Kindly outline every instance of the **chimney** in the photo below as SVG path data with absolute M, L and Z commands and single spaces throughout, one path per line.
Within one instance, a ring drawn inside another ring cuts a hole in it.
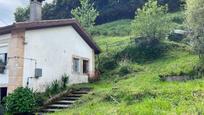
M 45 0 L 30 0 L 30 21 L 40 21 L 42 18 L 42 2 Z

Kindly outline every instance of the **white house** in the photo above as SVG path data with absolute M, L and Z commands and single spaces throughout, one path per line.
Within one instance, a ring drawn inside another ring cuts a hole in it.
M 0 86 L 1 98 L 15 89 L 22 86 L 24 87 L 27 86 L 35 90 L 39 91 L 43 91 L 48 84 L 55 80 L 60 79 L 63 74 L 69 75 L 69 83 L 73 84 L 78 83 L 84 83 L 88 82 L 88 76 L 94 76 L 95 70 L 95 55 L 100 53 L 100 49 L 98 47 L 75 19 L 50 20 L 46 20 L 42 21 L 37 19 L 32 21 L 15 23 L 11 25 L 4 27 L 0 27 L 0 60 L 5 64 L 5 68 L 0 65 Z M 40 2 L 43 0 L 30 0 L 36 2 Z

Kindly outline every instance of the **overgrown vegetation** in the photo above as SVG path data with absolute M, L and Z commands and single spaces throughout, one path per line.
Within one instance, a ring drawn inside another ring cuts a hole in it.
M 181 45 L 176 46 L 174 43 L 171 42 L 167 45 L 171 48 L 162 57 L 156 60 L 151 61 L 147 63 L 143 63 L 139 68 L 142 68 L 142 70 L 138 72 L 133 72 L 126 74 L 122 74 L 120 79 L 114 80 L 121 75 L 116 74 L 119 73 L 121 66 L 123 69 L 123 64 L 118 64 L 117 69 L 112 69 L 103 74 L 102 77 L 103 79 L 99 82 L 91 84 L 81 85 L 82 86 L 90 86 L 94 88 L 92 93 L 86 96 L 78 103 L 72 108 L 59 112 L 54 113 L 53 115 L 74 114 L 128 114 L 159 114 L 170 114 L 168 113 L 177 114 L 204 114 L 203 102 L 204 96 L 203 98 L 204 90 L 203 79 L 199 79 L 182 82 L 166 82 L 160 81 L 159 75 L 166 73 L 178 73 L 181 71 L 187 72 L 192 70 L 195 65 L 199 62 L 197 54 L 190 53 L 188 49 Z M 131 62 L 125 62 L 134 69 L 138 68 L 138 64 L 138 63 L 129 61 Z M 108 38 L 104 37 L 103 39 L 109 39 L 114 41 L 114 38 Z M 116 52 L 120 49 L 115 49 Z M 99 39 L 100 43 L 102 38 Z M 123 39 L 122 37 L 117 39 Z M 117 71 L 116 73 L 113 72 Z
M 203 71 L 202 67 L 202 63 L 200 63 L 199 56 L 194 53 L 190 45 L 180 42 L 168 41 L 166 38 L 160 41 L 163 48 L 158 48 L 162 50 L 162 55 L 157 54 L 157 52 L 153 53 L 144 53 L 149 55 L 143 55 L 143 48 L 139 51 L 138 44 L 143 44 L 144 50 L 151 42 L 145 44 L 140 40 L 131 42 L 129 34 L 124 37 L 97 36 L 95 39 L 104 52 L 96 59 L 100 63 L 99 67 L 103 72 L 101 78 L 102 78 L 100 82 L 89 84 L 84 84 L 80 87 L 87 86 L 94 88 L 92 93 L 84 97 L 70 109 L 60 112 L 53 113 L 53 115 L 74 114 L 135 114 L 142 115 L 146 114 L 150 115 L 155 114 L 204 114 L 204 109 L 203 105 L 204 99 L 204 86 L 203 75 L 196 71 Z M 192 79 L 188 79 L 183 82 L 179 81 L 175 81 L 171 82 L 161 81 L 161 75 L 168 76 L 179 76 L 190 75 L 193 74 Z M 183 18 L 180 17 L 181 11 L 176 14 L 167 14 L 167 15 L 171 22 L 175 23 L 176 27 L 180 29 L 184 28 L 183 23 Z M 157 55 L 155 59 L 152 55 Z
M 136 51 L 131 53 L 134 54 L 134 57 L 130 56 L 128 57 L 137 58 L 141 58 L 141 57 L 149 59 L 154 59 L 161 56 L 163 52 L 163 49 L 165 49 L 161 43 L 170 32 L 171 30 L 171 25 L 172 23 L 166 15 L 167 15 L 167 10 L 166 6 L 159 6 L 157 1 L 155 0 L 149 0 L 143 7 L 142 9 L 139 9 L 136 11 L 136 15 L 134 20 L 132 23 L 132 32 L 134 36 L 138 37 L 140 37 L 135 39 L 136 45 Z M 135 57 L 135 54 L 139 56 Z
M 51 97 L 67 89 L 67 85 L 69 81 L 69 76 L 66 74 L 64 74 L 60 80 L 56 80 L 54 81 L 49 85 L 47 87 L 44 94 L 46 95 L 44 96 Z
M 46 91 L 41 93 L 39 92 L 32 92 L 34 91 L 30 89 L 26 87 L 27 88 L 20 87 L 15 90 L 14 91 L 14 92 L 10 94 L 5 98 L 4 99 L 3 103 L 7 113 L 14 114 L 24 114 L 36 112 L 39 108 L 40 107 L 44 105 L 49 98 L 58 94 L 63 91 L 68 90 L 67 83 L 68 85 L 69 80 L 69 76 L 66 74 L 62 75 L 62 76 L 60 80 L 56 80 L 51 83 L 51 84 L 47 86 Z M 4 111 L 3 107 L 0 106 L 0 113 Z

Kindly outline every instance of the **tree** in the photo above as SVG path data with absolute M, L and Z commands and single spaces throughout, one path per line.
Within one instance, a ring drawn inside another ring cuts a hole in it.
M 20 7 L 19 6 L 16 10 L 15 14 L 14 12 L 16 22 L 21 22 L 29 20 L 29 7 L 24 8 Z
M 148 0 L 90 0 L 90 4 L 94 3 L 94 7 L 96 8 L 100 15 L 98 16 L 96 20 L 96 24 L 101 24 L 121 19 L 133 19 L 135 15 L 135 12 L 137 8 L 141 8 Z M 71 10 L 80 6 L 80 4 L 79 0 L 53 0 L 53 2 L 49 3 L 45 3 L 43 6 L 43 14 L 42 19 L 46 20 L 53 19 L 60 19 L 71 18 Z M 176 11 L 180 9 L 180 0 L 158 0 L 160 4 L 168 4 L 169 8 L 168 12 L 169 11 L 172 12 Z M 23 15 L 27 17 L 30 15 L 28 14 L 27 15 Z M 25 21 L 23 20 L 15 20 L 18 21 Z M 23 13 L 19 12 L 16 14 L 20 13 L 21 14 Z
M 87 29 L 92 28 L 95 23 L 95 21 L 97 17 L 99 14 L 97 10 L 93 7 L 93 4 L 90 4 L 90 0 L 80 0 L 81 7 L 77 7 L 77 8 L 72 10 L 71 12 L 72 14 L 82 25 L 84 27 Z
M 190 37 L 192 42 L 193 42 L 193 45 L 195 49 L 199 54 L 200 57 L 203 57 L 204 55 L 204 10 L 203 3 L 204 5 L 204 0 L 187 0 L 186 3 L 186 24 L 188 28 L 191 33 L 189 36 Z
M 165 38 L 166 34 L 168 34 L 170 31 L 170 22 L 168 18 L 166 18 L 167 9 L 166 6 L 159 6 L 156 0 L 151 0 L 145 4 L 142 9 L 138 9 L 136 12 L 136 15 L 134 20 L 132 23 L 132 30 L 134 35 L 137 36 L 148 38 L 157 39 Z

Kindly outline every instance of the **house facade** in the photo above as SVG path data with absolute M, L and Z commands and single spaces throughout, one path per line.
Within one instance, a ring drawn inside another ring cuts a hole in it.
M 100 53 L 100 50 L 89 35 L 85 31 L 75 19 L 65 19 L 63 20 L 50 20 L 30 22 L 25 22 L 15 23 L 12 25 L 0 28 L 0 80 L 0 90 L 1 98 L 7 94 L 10 93 L 18 87 L 28 87 L 33 89 L 37 91 L 44 91 L 47 85 L 48 85 L 55 80 L 61 79 L 62 74 L 67 74 L 69 77 L 69 84 L 84 83 L 88 83 L 88 77 L 94 76 L 95 70 L 95 55 Z

